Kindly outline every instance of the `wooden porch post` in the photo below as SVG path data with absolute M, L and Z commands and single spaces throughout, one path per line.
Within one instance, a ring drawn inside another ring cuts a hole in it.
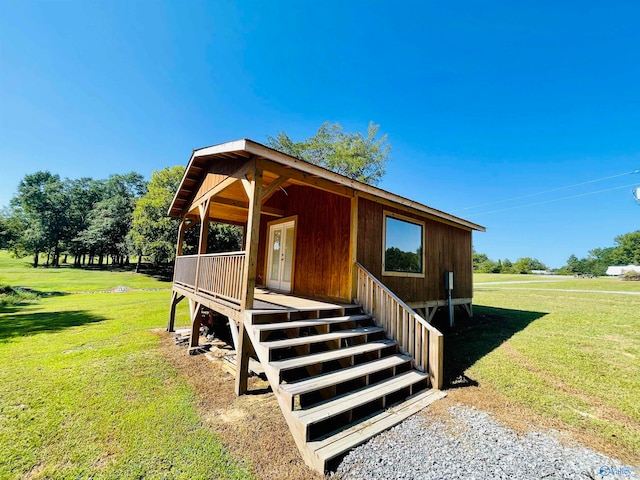
M 178 231 L 178 236 L 176 250 L 176 257 L 181 256 L 182 256 L 183 252 L 184 234 L 187 229 L 187 227 L 185 223 L 186 218 L 184 216 L 181 220 Z
M 358 228 L 358 196 L 354 191 L 354 195 L 351 199 L 350 232 L 350 267 L 349 275 L 350 295 L 351 301 L 355 300 L 357 296 L 357 278 L 358 273 L 356 268 L 357 256 Z
M 248 375 L 249 357 L 252 351 L 252 345 L 245 326 L 245 322 L 250 321 L 245 310 L 253 308 L 255 286 L 260 223 L 263 171 L 255 167 L 251 180 L 241 179 L 247 194 L 249 202 L 248 216 L 246 232 L 244 274 L 242 279 L 241 304 L 241 309 L 244 315 L 241 321 L 236 354 L 236 368 L 235 389 L 237 396 L 246 393 L 248 386 Z
M 242 310 L 252 309 L 254 301 L 254 293 L 256 281 L 256 273 L 259 237 L 263 171 L 256 168 L 250 181 L 243 180 L 243 184 L 250 184 L 246 187 L 249 200 L 248 218 L 246 231 L 245 258 L 241 307 Z
M 198 254 L 206 254 L 207 248 L 208 233 L 209 221 L 209 210 L 211 199 L 212 198 L 208 198 L 207 200 L 198 206 L 201 219 L 200 233 L 199 246 Z
M 209 209 L 211 198 L 208 198 L 202 203 L 198 205 L 200 217 L 200 229 L 198 253 L 198 257 L 196 267 L 194 292 L 198 292 L 199 275 L 201 256 L 202 254 L 206 254 L 208 234 L 209 216 Z

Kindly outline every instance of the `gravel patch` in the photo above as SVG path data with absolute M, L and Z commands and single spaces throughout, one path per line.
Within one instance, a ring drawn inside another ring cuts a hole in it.
M 350 452 L 330 477 L 334 480 L 404 479 L 408 480 L 429 479 L 590 479 L 612 478 L 640 479 L 640 466 L 626 466 L 617 461 L 582 446 L 571 446 L 563 444 L 554 436 L 557 432 L 532 432 L 520 434 L 501 425 L 488 414 L 472 407 L 456 406 L 449 409 L 450 418 L 432 418 L 415 415 Z

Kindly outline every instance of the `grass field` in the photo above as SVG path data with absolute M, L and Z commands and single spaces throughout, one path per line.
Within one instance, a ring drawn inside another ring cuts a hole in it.
M 250 475 L 245 467 L 225 451 L 218 437 L 204 426 L 197 412 L 195 393 L 160 353 L 158 336 L 149 330 L 165 325 L 170 295 L 166 285 L 140 275 L 67 269 L 32 269 L 0 252 L 0 283 L 52 292 L 106 290 L 119 286 L 134 288 L 165 288 L 159 291 L 115 293 L 63 294 L 45 297 L 29 305 L 0 307 L 0 474 L 0 478 L 185 478 L 246 478 Z M 183 324 L 185 312 L 181 310 Z
M 465 326 L 461 332 L 447 340 L 448 356 L 452 375 L 464 373 L 473 380 L 505 397 L 516 405 L 522 405 L 546 417 L 594 439 L 594 443 L 611 446 L 607 453 L 640 463 L 640 323 L 640 295 L 596 293 L 592 290 L 607 292 L 617 291 L 640 292 L 640 283 L 622 281 L 616 278 L 583 279 L 512 275 L 476 275 L 475 280 L 475 320 Z M 529 282 L 533 281 L 546 283 L 494 283 L 499 282 Z
M 226 451 L 215 431 L 205 425 L 198 409 L 203 403 L 182 371 L 164 357 L 159 338 L 152 330 L 165 326 L 169 303 L 169 284 L 127 272 L 85 271 L 68 268 L 36 270 L 0 251 L 0 285 L 20 286 L 54 294 L 39 296 L 33 304 L 0 306 L 0 478 L 249 478 L 252 458 L 234 458 Z M 518 417 L 524 410 L 534 412 L 542 424 L 577 433 L 578 437 L 629 463 L 640 463 L 640 296 L 585 291 L 640 291 L 640 283 L 605 279 L 565 279 L 514 275 L 477 275 L 476 282 L 474 318 L 446 336 L 446 370 L 451 379 L 464 374 L 475 387 L 450 389 L 449 399 L 461 398 L 462 391 L 474 402 L 480 402 L 479 394 L 502 400 L 503 418 Z M 179 307 L 178 324 L 188 322 L 184 302 Z M 122 293 L 105 293 L 120 285 L 134 290 Z

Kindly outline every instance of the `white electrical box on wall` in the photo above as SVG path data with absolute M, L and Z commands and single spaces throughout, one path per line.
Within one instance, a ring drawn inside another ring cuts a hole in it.
M 448 272 L 445 272 L 445 288 L 448 290 L 453 290 L 454 282 L 454 272 L 450 271 L 446 271 Z

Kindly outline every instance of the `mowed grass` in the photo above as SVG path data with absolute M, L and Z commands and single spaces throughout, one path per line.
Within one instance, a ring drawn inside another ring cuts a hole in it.
M 124 478 L 249 478 L 249 471 L 225 450 L 217 436 L 203 425 L 197 411 L 197 401 L 194 392 L 160 353 L 158 336 L 150 330 L 165 326 L 170 298 L 169 291 L 75 294 L 42 297 L 34 304 L 0 307 L 0 478 L 65 478 L 119 479 Z M 0 282 L 34 288 L 41 291 L 106 290 L 122 285 L 134 288 L 162 288 L 166 286 L 151 279 L 126 273 L 88 272 L 69 269 L 59 272 L 26 268 L 3 254 L 0 258 Z M 186 310 L 180 308 L 178 322 L 187 323 Z
M 508 274 L 474 274 L 474 283 L 477 289 L 495 288 L 542 289 L 573 289 L 586 290 L 619 291 L 640 292 L 640 282 L 636 281 L 625 281 L 615 277 L 577 278 L 569 276 L 524 275 Z
M 130 272 L 123 272 L 106 268 L 102 270 L 94 269 L 76 269 L 69 266 L 63 266 L 59 268 L 48 267 L 32 268 L 32 256 L 19 259 L 14 258 L 6 251 L 0 251 L 0 285 L 8 284 L 14 287 L 26 287 L 41 292 L 82 292 L 105 291 L 115 287 L 122 286 L 132 289 L 152 289 L 171 288 L 171 282 L 161 282 L 151 277 Z
M 477 323 L 459 337 L 452 339 L 453 357 L 466 364 L 468 377 L 549 418 L 559 421 L 617 447 L 629 458 L 640 459 L 640 296 L 610 293 L 568 292 L 562 290 L 612 290 L 640 292 L 640 282 L 622 282 L 617 279 L 554 279 L 555 289 L 541 290 L 546 284 L 522 284 L 513 289 L 514 284 L 480 286 L 485 281 L 507 281 L 530 280 L 530 276 L 521 276 L 477 275 L 474 301 Z

